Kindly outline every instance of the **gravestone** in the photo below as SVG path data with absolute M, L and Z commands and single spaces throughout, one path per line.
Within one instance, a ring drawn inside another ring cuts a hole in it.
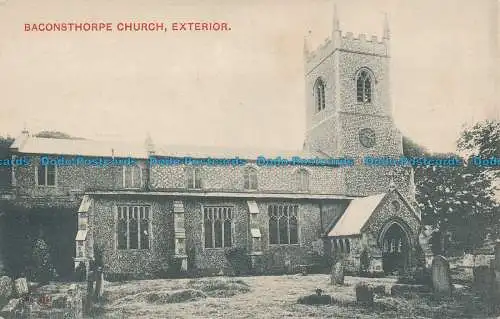
M 362 283 L 358 283 L 355 287 L 356 299 L 358 304 L 365 306 L 372 306 L 374 303 L 374 295 L 373 288 L 368 285 L 368 284 L 361 282 Z
M 95 296 L 96 300 L 100 300 L 102 298 L 104 291 L 104 275 L 103 270 L 102 268 L 98 268 L 95 275 L 96 275 L 95 281 L 96 279 L 95 288 Z
M 338 261 L 332 266 L 331 273 L 331 284 L 334 285 L 343 285 L 344 283 L 344 268 L 342 262 Z
M 497 240 L 495 246 L 495 258 L 492 264 L 492 269 L 494 277 L 494 290 L 495 302 L 500 305 L 500 240 Z
M 28 287 L 28 283 L 26 279 L 27 278 L 19 278 L 14 281 L 14 286 L 15 294 L 19 297 L 21 297 L 27 295 L 29 291 Z
M 432 284 L 433 290 L 436 295 L 445 296 L 451 296 L 452 287 L 449 262 L 442 256 L 438 255 L 439 256 L 435 256 L 432 262 Z
M 88 272 L 87 281 L 87 289 L 86 296 L 84 304 L 84 308 L 83 310 L 84 314 L 89 314 L 91 311 L 93 306 L 94 292 L 94 287 L 95 275 L 94 271 L 90 271 Z

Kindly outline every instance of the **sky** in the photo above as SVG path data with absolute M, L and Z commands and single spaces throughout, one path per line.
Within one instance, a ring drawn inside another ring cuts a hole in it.
M 155 143 L 285 149 L 300 149 L 305 139 L 305 90 L 303 60 L 303 37 L 311 30 L 313 48 L 319 45 L 331 34 L 334 2 L 343 32 L 364 33 L 381 37 L 385 12 L 391 29 L 391 89 L 395 123 L 402 133 L 432 151 L 446 152 L 455 150 L 455 143 L 462 126 L 498 114 L 493 84 L 500 60 L 498 56 L 498 0 L 251 0 L 171 1 L 149 0 L 140 1 L 124 0 L 47 0 L 43 1 L 15 0 L 0 0 L 0 134 L 17 135 L 25 126 L 30 132 L 57 130 L 76 136 L 106 140 L 143 141 L 149 133 Z M 167 24 L 176 21 L 226 21 L 232 29 L 227 32 L 111 32 L 107 33 L 65 32 L 24 32 L 24 23 L 73 22 L 163 21 Z

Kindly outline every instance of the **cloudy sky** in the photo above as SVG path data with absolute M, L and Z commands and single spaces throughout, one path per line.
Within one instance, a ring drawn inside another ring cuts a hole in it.
M 299 149 L 303 142 L 305 126 L 303 59 L 303 37 L 311 29 L 313 45 L 319 45 L 331 32 L 334 0 L 215 0 L 211 1 L 53 0 L 38 1 L 22 0 L 0 0 L 0 134 L 17 134 L 25 125 L 30 131 L 57 130 L 78 136 L 102 139 L 122 139 L 143 141 L 148 131 L 156 143 Z M 493 77 L 494 49 L 498 39 L 498 28 L 494 29 L 494 23 L 499 17 L 494 0 L 336 0 L 341 30 L 356 33 L 382 35 L 384 12 L 388 14 L 392 35 L 391 51 L 392 95 L 396 124 L 404 134 L 434 151 L 452 151 L 461 125 L 492 116 L 494 112 Z M 224 21 L 230 24 L 231 32 L 87 33 L 48 33 L 24 32 L 24 23 L 55 22 L 83 22 L 160 21 Z

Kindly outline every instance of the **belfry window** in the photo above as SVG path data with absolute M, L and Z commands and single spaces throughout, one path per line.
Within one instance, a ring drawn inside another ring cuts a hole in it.
M 320 78 L 318 78 L 315 83 L 314 90 L 315 101 L 316 109 L 317 112 L 321 111 L 325 109 L 325 86 L 323 80 Z
M 357 102 L 362 103 L 371 103 L 372 101 L 372 79 L 369 72 L 366 70 L 361 70 L 358 74 L 357 79 L 356 77 L 357 97 Z

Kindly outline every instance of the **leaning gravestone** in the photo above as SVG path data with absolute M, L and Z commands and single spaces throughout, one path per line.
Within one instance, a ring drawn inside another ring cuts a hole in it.
M 338 261 L 332 266 L 331 273 L 331 284 L 334 285 L 343 285 L 344 283 L 344 268 L 342 262 Z
M 435 256 L 432 262 L 432 282 L 433 290 L 436 295 L 445 296 L 451 296 L 452 287 L 449 262 L 442 256 L 437 255 L 439 256 Z

